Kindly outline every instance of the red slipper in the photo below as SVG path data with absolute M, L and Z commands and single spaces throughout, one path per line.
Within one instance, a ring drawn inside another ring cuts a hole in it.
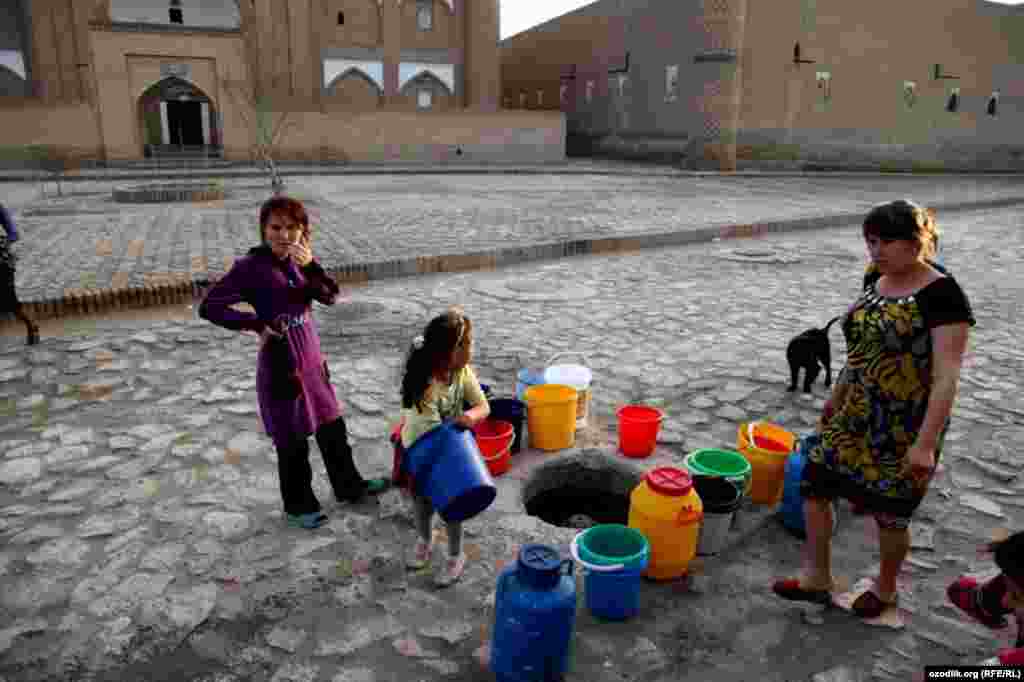
M 1016 648 L 1012 649 L 1003 649 L 998 652 L 998 658 L 1001 665 L 1017 667 L 1024 667 L 1024 648 Z
M 795 578 L 777 580 L 773 583 L 772 589 L 775 594 L 785 599 L 792 601 L 804 601 L 823 605 L 831 603 L 831 596 L 829 590 L 818 590 L 801 588 L 799 579 Z
M 870 589 L 858 596 L 851 606 L 851 610 L 859 617 L 868 620 L 880 617 L 884 613 L 886 609 L 892 606 L 896 606 L 898 602 L 897 597 L 890 602 L 884 601 Z
M 986 626 L 993 629 L 1002 629 L 1008 627 L 1008 620 L 1001 614 L 991 613 L 982 606 L 982 599 L 981 586 L 976 579 L 962 576 L 948 586 L 947 595 L 952 604 Z

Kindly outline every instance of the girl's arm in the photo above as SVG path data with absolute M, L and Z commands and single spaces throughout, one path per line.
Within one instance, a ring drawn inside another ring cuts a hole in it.
M 469 429 L 488 417 L 490 413 L 489 404 L 472 369 L 467 366 L 463 376 L 465 398 L 473 406 L 454 420 L 459 425 Z
M 225 328 L 238 331 L 248 330 L 261 333 L 267 325 L 255 314 L 236 310 L 229 306 L 247 301 L 245 276 L 241 264 L 236 263 L 227 274 L 212 287 L 205 297 L 198 310 L 199 317 Z
M 307 280 L 305 295 L 308 302 L 314 300 L 326 305 L 333 305 L 337 302 L 340 290 L 338 284 L 331 278 L 317 261 L 313 260 L 308 264 L 300 269 Z

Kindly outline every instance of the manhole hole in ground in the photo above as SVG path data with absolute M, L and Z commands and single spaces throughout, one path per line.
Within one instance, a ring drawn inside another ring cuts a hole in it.
M 538 467 L 523 486 L 523 502 L 528 514 L 552 525 L 571 528 L 583 528 L 606 523 L 627 524 L 631 491 L 639 484 L 643 472 L 633 466 L 600 450 L 587 449 L 567 455 Z
M 794 264 L 800 262 L 800 258 L 792 254 L 779 250 L 760 248 L 739 248 L 727 250 L 718 254 L 717 257 L 722 260 L 764 264 Z
M 605 492 L 568 485 L 542 492 L 532 499 L 526 506 L 527 513 L 555 526 L 571 528 L 585 528 L 600 524 L 619 524 L 626 525 L 628 521 L 629 497 L 625 495 L 610 495 Z

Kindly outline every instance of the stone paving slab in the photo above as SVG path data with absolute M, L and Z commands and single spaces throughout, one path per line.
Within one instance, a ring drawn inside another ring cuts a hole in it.
M 244 681 L 248 680 L 488 680 L 478 661 L 489 639 L 496 575 L 523 542 L 546 541 L 564 549 L 577 529 L 553 527 L 525 513 L 521 488 L 545 464 L 572 456 L 616 458 L 615 408 L 625 402 L 658 405 L 667 413 L 655 454 L 635 467 L 676 464 L 693 448 L 732 445 L 739 422 L 767 417 L 798 433 L 811 428 L 825 400 L 820 383 L 811 396 L 788 394 L 784 349 L 788 337 L 845 309 L 859 287 L 864 247 L 857 229 L 847 228 L 795 235 L 769 235 L 744 243 L 730 241 L 372 284 L 336 307 L 316 309 L 325 351 L 346 414 L 361 471 L 368 475 L 388 472 L 391 461 L 385 437 L 397 414 L 400 363 L 418 326 L 450 304 L 463 304 L 478 332 L 474 365 L 499 396 L 511 394 L 517 368 L 541 365 L 557 351 L 582 350 L 595 374 L 592 421 L 569 452 L 518 454 L 490 510 L 467 524 L 466 550 L 471 560 L 464 580 L 446 592 L 432 588 L 431 570 L 404 574 L 396 569 L 412 542 L 413 526 L 397 492 L 364 506 L 326 505 L 331 521 L 316 533 L 285 528 L 282 522 L 273 451 L 255 416 L 254 340 L 197 321 L 118 326 L 96 320 L 90 333 L 54 338 L 28 350 L 13 338 L 0 343 L 0 679 Z M 770 520 L 715 559 L 700 561 L 690 581 L 641 585 L 642 613 L 624 624 L 601 623 L 580 607 L 571 680 L 768 680 L 849 679 L 908 680 L 929 664 L 966 664 L 985 659 L 1012 636 L 965 623 L 945 602 L 944 587 L 959 572 L 981 573 L 992 568 L 975 550 L 998 527 L 1019 528 L 1024 516 L 1017 454 L 1024 445 L 1024 354 L 1019 343 L 1024 222 L 1014 209 L 952 215 L 941 223 L 948 232 L 947 263 L 966 289 L 978 318 L 940 473 L 914 524 L 914 547 L 900 586 L 908 627 L 896 632 L 861 625 L 839 613 L 814 613 L 771 596 L 770 579 L 797 569 L 799 544 Z M 844 516 L 834 549 L 837 571 L 852 584 L 873 567 L 877 537 L 869 519 Z M 326 504 L 329 497 L 323 467 L 314 453 L 315 490 Z M 835 370 L 843 361 L 842 342 L 833 334 Z
M 895 178 L 882 176 L 853 178 L 814 176 L 799 178 L 738 177 L 474 176 L 297 177 L 289 180 L 289 191 L 307 202 L 314 226 L 316 256 L 344 283 L 430 273 L 481 269 L 581 254 L 615 252 L 779 231 L 814 229 L 858 222 L 872 204 L 906 195 L 943 211 L 1009 205 L 1024 201 L 1024 177 Z M 162 287 L 183 301 L 194 296 L 200 283 L 218 278 L 257 238 L 256 211 L 267 190 L 248 182 L 229 183 L 229 198 L 219 202 L 146 206 L 113 203 L 105 183 L 81 184 L 71 196 L 42 198 L 20 206 L 15 215 L 25 239 L 15 247 L 20 259 L 17 284 L 21 299 L 36 306 L 41 317 L 60 316 L 59 304 L 81 296 L 92 300 L 84 306 L 91 311 L 125 302 L 114 295 Z M 146 303 L 167 302 L 154 295 Z

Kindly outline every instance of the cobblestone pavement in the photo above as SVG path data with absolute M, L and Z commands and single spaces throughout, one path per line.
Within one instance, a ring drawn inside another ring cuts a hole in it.
M 613 237 L 631 237 L 712 227 L 863 214 L 871 205 L 898 196 L 909 196 L 927 204 L 962 204 L 1018 198 L 1024 203 L 1024 177 L 792 177 L 652 176 L 639 173 L 635 176 L 569 175 L 526 176 L 468 175 L 404 176 L 313 176 L 289 178 L 289 190 L 306 202 L 311 211 L 318 254 L 327 267 L 387 261 Z M 130 205 L 113 202 L 110 183 L 74 183 L 65 197 L 49 196 L 24 203 L 24 185 L 0 185 L 0 193 L 18 199 L 16 218 L 25 238 L 15 247 L 20 260 L 17 278 L 18 295 L 28 303 L 89 291 L 209 279 L 223 273 L 233 260 L 257 241 L 257 208 L 268 192 L 258 182 L 228 181 L 228 199 L 204 204 Z
M 479 374 L 502 395 L 510 394 L 518 367 L 543 365 L 556 351 L 581 350 L 594 372 L 594 422 L 580 434 L 576 452 L 518 454 L 493 507 L 467 524 L 469 567 L 462 581 L 443 593 L 432 588 L 429 571 L 408 574 L 401 565 L 414 533 L 397 492 L 361 506 L 326 505 L 331 521 L 317 532 L 284 528 L 273 453 L 255 414 L 254 340 L 196 321 L 96 328 L 89 334 L 45 340 L 29 350 L 17 338 L 0 340 L 0 679 L 284 681 L 487 680 L 477 661 L 489 636 L 496 574 L 522 542 L 541 540 L 565 547 L 574 532 L 526 516 L 519 493 L 525 478 L 546 463 L 599 450 L 615 457 L 614 407 L 628 401 L 661 405 L 667 415 L 655 455 L 637 465 L 676 464 L 693 448 L 733 445 L 738 422 L 766 417 L 800 433 L 813 424 L 826 396 L 819 382 L 812 397 L 786 393 L 785 343 L 790 336 L 845 309 L 859 285 L 864 255 L 858 229 L 850 228 L 529 265 L 498 271 L 388 282 L 353 290 L 349 301 L 317 311 L 334 382 L 344 402 L 360 468 L 368 475 L 388 472 L 391 458 L 384 438 L 395 416 L 401 354 L 419 325 L 449 304 L 461 303 L 475 322 Z M 972 300 L 978 320 L 941 471 L 914 524 L 914 548 L 900 586 L 907 627 L 899 631 L 863 625 L 838 612 L 810 613 L 770 595 L 769 580 L 796 568 L 799 544 L 770 519 L 721 556 L 698 563 L 689 582 L 642 585 L 642 613 L 624 624 L 601 623 L 580 610 L 571 680 L 766 680 L 824 680 L 911 679 L 927 664 L 968 663 L 986 658 L 1010 638 L 968 623 L 944 602 L 943 588 L 958 572 L 988 569 L 975 550 L 998 527 L 1020 527 L 1024 511 L 1018 452 L 1024 447 L 1024 351 L 1019 344 L 1024 224 L 1016 210 L 959 213 L 941 224 L 949 233 L 947 261 Z M 845 513 L 836 541 L 836 568 L 851 581 L 875 562 L 873 523 Z M 330 500 L 322 465 L 314 454 L 317 494 Z M 843 341 L 833 333 L 834 370 L 843 359 Z

